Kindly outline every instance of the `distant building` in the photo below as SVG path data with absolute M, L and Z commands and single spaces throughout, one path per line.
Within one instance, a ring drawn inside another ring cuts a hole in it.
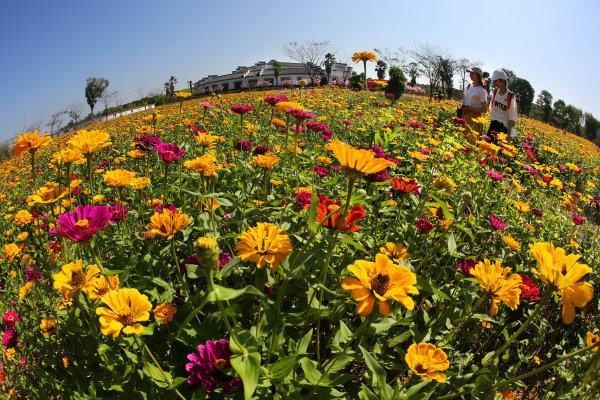
M 321 77 L 326 77 L 324 68 L 317 67 L 318 82 L 311 82 L 303 64 L 291 62 L 281 62 L 281 67 L 279 75 L 276 83 L 272 64 L 262 61 L 250 67 L 242 66 L 238 66 L 235 70 L 228 74 L 222 75 L 209 75 L 196 82 L 194 85 L 194 93 L 204 93 L 216 91 L 239 90 L 253 87 L 278 86 L 293 86 L 297 85 L 299 80 L 304 79 L 309 84 L 319 85 Z M 352 68 L 344 63 L 334 63 L 332 69 L 330 78 L 333 84 L 344 85 L 351 75 Z

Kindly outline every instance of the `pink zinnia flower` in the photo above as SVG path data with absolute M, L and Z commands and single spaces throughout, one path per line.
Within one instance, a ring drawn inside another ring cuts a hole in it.
M 162 161 L 166 163 L 172 163 L 178 160 L 183 157 L 187 152 L 174 144 L 166 143 L 161 143 L 157 145 L 156 144 L 155 148 Z
M 329 175 L 329 171 L 327 167 L 318 165 L 314 167 L 313 170 L 318 176 L 323 177 L 327 176 Z
M 228 253 L 227 252 L 223 252 L 219 254 L 219 269 L 221 269 L 226 265 L 232 260 L 232 256 Z
M 503 220 L 491 213 L 489 216 L 489 221 L 492 228 L 493 229 L 498 231 L 502 231 L 503 230 L 507 227 L 507 223 L 503 221 Z
M 200 106 L 206 110 L 214 108 L 214 107 L 211 103 L 207 101 L 204 101 L 200 103 Z
M 308 112 L 304 110 L 292 108 L 286 110 L 288 114 L 292 115 L 294 117 L 299 121 L 307 120 L 308 119 L 312 119 L 316 118 L 316 114 Z
M 98 232 L 108 226 L 110 220 L 112 216 L 111 208 L 107 206 L 100 206 L 80 205 L 75 210 L 61 214 L 58 218 L 57 227 L 51 230 L 50 234 L 67 238 L 75 242 L 84 242 L 89 240 Z
M 347 119 L 343 119 L 342 122 L 343 125 L 347 127 L 351 126 L 353 124 L 351 120 Z
M 234 113 L 242 115 L 243 114 L 249 113 L 253 111 L 253 107 L 251 105 L 243 104 L 235 104 L 231 106 L 231 111 L 235 112 Z
M 7 349 L 15 347 L 17 344 L 17 333 L 13 328 L 9 328 L 9 329 L 5 331 L 2 337 L 2 343 Z
M 267 103 L 273 106 L 280 102 L 288 101 L 288 97 L 282 94 L 278 94 L 280 95 L 271 95 L 267 96 L 262 100 Z
M 218 385 L 223 385 L 226 391 L 241 387 L 241 380 L 227 375 L 225 371 L 231 367 L 230 358 L 232 355 L 227 339 L 221 339 L 214 341 L 209 340 L 204 344 L 198 345 L 198 353 L 194 352 L 187 355 L 189 362 L 184 366 L 188 374 L 188 383 L 192 385 L 201 384 L 204 390 L 207 394 L 213 393 Z
M 495 171 L 491 170 L 488 170 L 484 173 L 493 180 L 496 181 L 500 181 L 504 180 L 504 176 L 501 174 Z

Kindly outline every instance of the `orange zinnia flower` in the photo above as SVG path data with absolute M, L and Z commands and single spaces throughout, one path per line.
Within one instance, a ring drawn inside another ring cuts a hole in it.
M 373 174 L 377 173 L 396 164 L 383 158 L 376 158 L 373 151 L 361 149 L 357 149 L 350 145 L 339 141 L 331 141 L 328 146 L 342 166 L 342 168 L 347 174 L 359 176 Z
M 33 153 L 40 148 L 48 145 L 52 140 L 50 135 L 46 135 L 40 136 L 38 130 L 36 130 L 32 133 L 28 132 L 20 134 L 17 139 L 15 146 L 14 146 L 11 154 L 14 156 L 19 156 L 26 152 Z
M 166 237 L 169 239 L 173 239 L 174 235 L 188 226 L 191 222 L 188 216 L 184 213 L 180 213 L 178 209 L 172 209 L 164 208 L 161 212 L 157 212 L 151 217 L 150 222 L 147 226 L 146 237 L 152 238 L 156 236 L 161 236 Z
M 258 223 L 258 226 L 250 228 L 239 236 L 240 241 L 236 245 L 236 254 L 244 261 L 255 262 L 258 268 L 262 268 L 265 263 L 269 263 L 270 268 L 274 270 L 283 262 L 292 251 L 291 241 L 288 236 L 281 231 L 277 226 L 269 223 Z

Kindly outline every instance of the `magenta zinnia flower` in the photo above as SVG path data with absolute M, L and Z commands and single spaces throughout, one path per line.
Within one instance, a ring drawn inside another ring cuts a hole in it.
M 496 181 L 500 181 L 504 180 L 504 176 L 501 174 L 495 171 L 491 170 L 487 170 L 486 173 L 492 180 Z
M 204 344 L 198 345 L 198 353 L 194 352 L 187 355 L 189 361 L 184 368 L 189 374 L 188 379 L 188 383 L 192 385 L 202 384 L 204 391 L 208 394 L 213 393 L 219 384 L 223 384 L 226 390 L 230 390 L 241 385 L 241 381 L 237 378 L 232 377 L 226 374 L 225 370 L 231 368 L 230 358 L 232 354 L 227 339 L 221 339 L 214 341 L 208 341 Z
M 572 220 L 573 221 L 575 225 L 581 225 L 585 222 L 585 218 L 579 214 L 575 213 L 574 212 L 571 216 Z
M 157 145 L 163 142 L 162 141 L 160 137 L 155 135 L 144 135 L 135 139 L 135 147 L 142 150 L 148 151 L 154 149 L 156 145 Z
M 288 101 L 288 97 L 282 94 L 278 94 L 280 95 L 271 95 L 267 96 L 262 100 L 267 103 L 273 106 L 280 102 Z
M 110 221 L 115 223 L 123 221 L 126 217 L 128 210 L 129 210 L 127 206 L 123 206 L 122 204 L 115 204 L 111 206 L 110 207 L 112 214 Z
M 5 311 L 2 317 L 2 321 L 6 328 L 13 328 L 16 324 L 17 323 L 21 321 L 21 318 L 19 314 L 14 310 L 9 310 Z
M 502 231 L 503 230 L 507 227 L 507 223 L 503 221 L 503 220 L 491 213 L 489 216 L 489 221 L 492 228 L 493 229 L 498 231 Z
M 462 259 L 464 260 L 460 260 L 455 264 L 458 270 L 464 275 L 468 277 L 472 276 L 471 275 L 470 273 L 477 263 L 477 261 L 473 259 Z
M 232 111 L 237 114 L 244 114 L 249 113 L 253 111 L 253 107 L 251 105 L 243 104 L 235 104 L 231 106 L 231 111 Z
M 33 282 L 38 281 L 42 279 L 42 275 L 41 274 L 35 267 L 27 267 L 25 273 L 27 283 L 28 282 Z
M 5 331 L 2 337 L 2 344 L 7 348 L 12 348 L 16 346 L 17 344 L 17 333 L 13 328 L 9 328 L 9 329 Z
M 89 240 L 98 232 L 108 226 L 110 220 L 112 216 L 111 208 L 107 206 L 102 206 L 80 205 L 75 210 L 61 214 L 58 218 L 57 227 L 51 230 L 50 234 L 67 238 L 75 242 L 84 242 Z
M 159 143 L 155 148 L 162 161 L 166 163 L 171 163 L 176 161 L 183 157 L 186 153 L 186 151 L 178 146 L 174 144 L 166 143 Z

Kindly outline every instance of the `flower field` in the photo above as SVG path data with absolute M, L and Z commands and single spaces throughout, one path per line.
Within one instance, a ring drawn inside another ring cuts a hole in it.
M 0 164 L 0 291 L 1 334 L 0 394 L 19 399 L 472 399 L 597 399 L 600 394 L 600 314 L 598 266 L 600 262 L 600 149 L 590 142 L 526 117 L 517 122 L 518 139 L 499 137 L 495 143 L 454 117 L 457 104 L 408 94 L 391 106 L 382 92 L 356 92 L 335 88 L 299 88 L 218 95 L 181 101 L 146 112 L 90 125 L 75 133 L 52 138 L 36 133 L 21 134 L 10 159 Z

